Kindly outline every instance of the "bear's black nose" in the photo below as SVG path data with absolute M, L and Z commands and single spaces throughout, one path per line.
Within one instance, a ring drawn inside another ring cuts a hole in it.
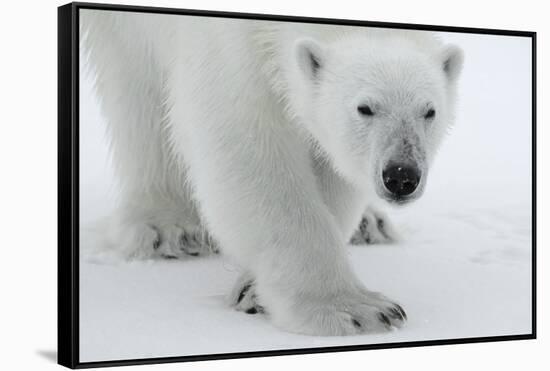
M 418 168 L 406 165 L 397 165 L 389 165 L 382 173 L 383 181 L 385 187 L 393 196 L 400 197 L 406 196 L 412 194 L 416 189 L 420 181 L 421 173 Z

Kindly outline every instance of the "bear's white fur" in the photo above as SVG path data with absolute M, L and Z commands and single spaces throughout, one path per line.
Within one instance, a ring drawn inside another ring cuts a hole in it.
M 382 295 L 368 291 L 352 272 L 345 248 L 367 205 L 379 197 L 388 199 L 380 174 L 385 166 L 396 158 L 414 161 L 423 175 L 411 201 L 422 193 L 429 164 L 453 117 L 456 81 L 462 65 L 462 52 L 455 46 L 445 46 L 429 32 L 201 17 L 81 10 L 81 38 L 96 79 L 95 84 L 109 128 L 113 160 L 121 189 L 121 199 L 108 233 L 113 245 L 129 258 L 185 255 L 181 240 L 207 246 L 206 229 L 223 251 L 241 265 L 254 280 L 255 295 L 276 325 L 288 331 L 307 334 L 340 335 L 383 330 L 403 324 L 404 314 L 401 308 Z M 374 115 L 357 112 L 360 105 L 369 105 Z M 435 109 L 436 117 L 426 118 L 429 109 Z

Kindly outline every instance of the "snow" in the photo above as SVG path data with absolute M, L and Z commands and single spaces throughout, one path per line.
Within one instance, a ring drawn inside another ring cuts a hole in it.
M 402 304 L 410 318 L 404 328 L 387 333 L 345 337 L 315 337 L 291 334 L 278 330 L 262 315 L 249 315 L 229 309 L 224 299 L 240 272 L 221 256 L 176 260 L 122 263 L 100 256 L 93 259 L 82 259 L 80 267 L 80 362 L 256 351 L 473 337 L 526 334 L 531 333 L 531 83 L 530 40 L 526 38 L 445 33 L 442 37 L 463 47 L 466 59 L 461 84 L 457 123 L 444 144 L 432 169 L 425 194 L 421 200 L 404 208 L 386 210 L 402 236 L 401 242 L 391 245 L 349 247 L 349 256 L 359 277 L 371 289 L 382 292 Z M 99 112 L 96 98 L 91 91 L 91 77 L 83 77 L 81 87 L 80 194 L 81 248 L 93 248 L 98 239 L 88 229 L 93 221 L 109 212 L 116 193 L 107 153 L 103 119 Z

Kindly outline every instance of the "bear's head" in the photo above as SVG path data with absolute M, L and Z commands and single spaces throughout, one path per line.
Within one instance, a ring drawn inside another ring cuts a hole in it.
M 310 39 L 297 40 L 294 48 L 296 72 L 292 90 L 295 114 L 305 126 L 336 170 L 347 180 L 362 187 L 374 188 L 378 196 L 390 202 L 401 204 L 418 198 L 423 192 L 427 177 L 429 165 L 443 137 L 453 121 L 456 84 L 462 67 L 463 57 L 461 49 L 452 45 L 444 45 L 428 33 L 415 37 L 408 36 L 412 31 L 380 31 L 380 34 L 351 33 L 326 44 Z

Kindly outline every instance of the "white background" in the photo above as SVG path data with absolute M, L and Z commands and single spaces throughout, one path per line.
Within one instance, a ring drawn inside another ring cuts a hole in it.
M 62 4 L 55 1 L 37 1 L 3 6 L 0 37 L 3 50 L 1 64 L 4 120 L 0 137 L 0 164 L 3 176 L 0 204 L 4 256 L 0 270 L 2 299 L 0 326 L 3 370 L 56 368 L 52 360 L 56 345 L 56 179 L 56 6 Z M 539 164 L 544 164 L 548 153 L 541 142 L 546 139 L 544 98 L 548 82 L 544 67 L 549 64 L 545 41 L 550 34 L 542 6 L 533 1 L 523 1 L 510 7 L 503 2 L 462 1 L 456 4 L 433 1 L 385 1 L 380 4 L 346 1 L 330 4 L 283 1 L 260 3 L 233 0 L 229 4 L 222 1 L 137 1 L 133 4 L 311 16 L 480 27 L 532 30 L 538 31 L 539 97 Z M 544 314 L 548 297 L 539 289 L 539 340 L 531 341 L 358 352 L 152 366 L 157 369 L 250 369 L 311 368 L 330 369 L 346 367 L 352 369 L 376 368 L 393 369 L 413 368 L 432 369 L 499 369 L 540 368 L 543 357 L 550 344 L 545 335 L 549 329 Z M 549 174 L 539 165 L 539 254 L 539 287 L 546 287 L 548 275 L 543 266 L 547 253 L 543 250 L 549 236 L 541 222 L 548 212 L 543 187 Z

